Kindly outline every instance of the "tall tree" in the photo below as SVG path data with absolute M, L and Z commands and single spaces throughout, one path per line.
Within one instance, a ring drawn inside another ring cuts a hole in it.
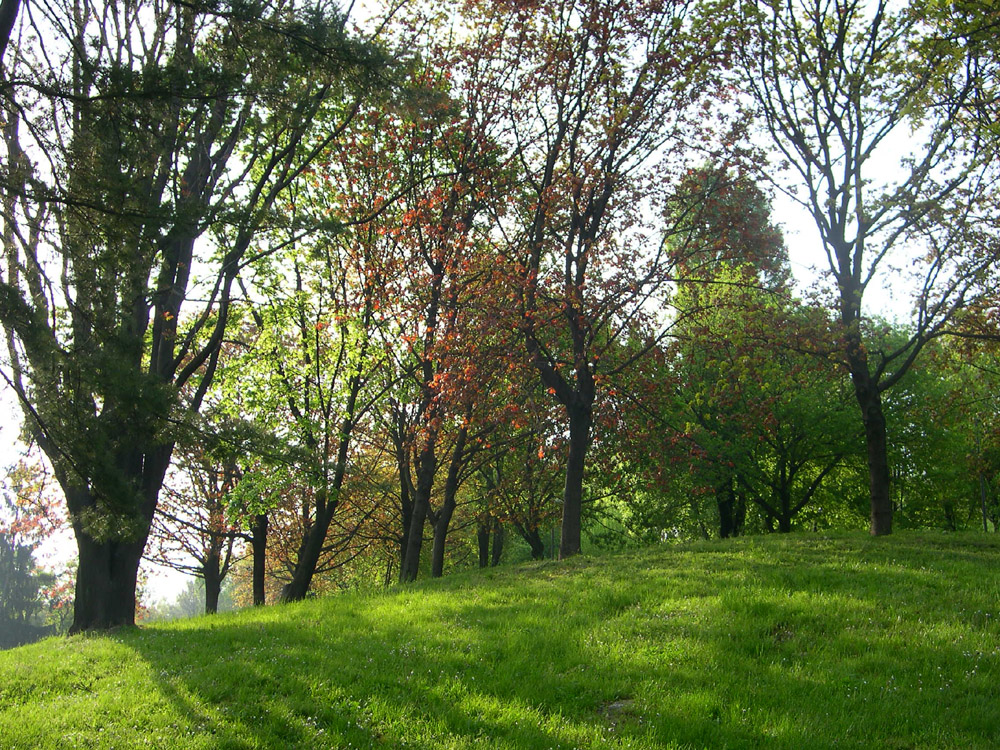
M 1 103 L 6 121 L 0 172 L 5 267 L 0 278 L 0 314 L 12 363 L 8 376 L 20 400 L 29 431 L 48 456 L 65 495 L 79 552 L 73 632 L 133 624 L 137 571 L 175 440 L 174 425 L 200 408 L 215 373 L 240 269 L 266 248 L 260 233 L 279 213 L 288 188 L 339 135 L 370 88 L 382 61 L 372 50 L 348 37 L 343 16 L 317 5 L 288 2 L 187 4 L 160 0 L 57 2 L 36 6 L 15 42 Z M 187 385 L 189 395 L 180 401 L 176 394 Z
M 749 35 L 743 59 L 747 88 L 758 105 L 764 126 L 781 158 L 789 165 L 795 183 L 805 189 L 798 199 L 815 220 L 841 332 L 840 355 L 851 378 L 864 429 L 869 471 L 870 529 L 873 536 L 892 532 L 892 513 L 884 393 L 900 381 L 928 341 L 946 331 L 951 316 L 984 290 L 980 278 L 997 260 L 995 209 L 998 141 L 979 125 L 980 103 L 995 96 L 996 81 L 982 78 L 981 47 L 971 29 L 979 20 L 953 27 L 947 5 L 917 0 L 905 3 L 859 0 L 743 2 L 741 20 Z M 866 290 L 901 267 L 909 267 L 914 299 L 913 327 L 905 341 L 885 351 L 872 346 L 865 303 Z
M 603 385 L 632 363 L 615 359 L 622 337 L 635 334 L 652 342 L 663 333 L 664 320 L 655 310 L 663 310 L 672 266 L 658 231 L 648 220 L 664 211 L 664 201 L 679 176 L 675 168 L 691 147 L 707 147 L 712 97 L 717 91 L 716 65 L 722 62 L 723 29 L 698 16 L 695 2 L 567 0 L 552 3 L 468 2 L 475 26 L 465 47 L 460 77 L 467 80 L 468 106 L 476 117 L 494 121 L 497 141 L 508 146 L 509 162 L 519 171 L 515 187 L 498 199 L 495 236 L 510 277 L 510 301 L 516 310 L 518 331 L 545 388 L 565 411 L 568 432 L 560 555 L 564 557 L 580 552 L 585 462 L 593 436 L 595 408 Z

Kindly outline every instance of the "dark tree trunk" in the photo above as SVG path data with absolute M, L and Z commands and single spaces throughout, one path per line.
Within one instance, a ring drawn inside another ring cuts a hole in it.
M 489 564 L 490 536 L 490 519 L 487 515 L 486 519 L 480 518 L 477 524 L 477 534 L 478 556 L 479 568 L 486 568 Z
M 253 525 L 251 541 L 253 564 L 252 578 L 253 598 L 253 606 L 264 606 L 266 599 L 265 581 L 266 573 L 266 551 L 268 528 L 268 517 L 265 513 L 255 516 Z
M 216 614 L 218 610 L 219 599 L 221 591 L 222 579 L 220 572 L 218 557 L 213 561 L 209 561 L 204 567 L 205 601 L 205 614 Z
M 581 553 L 583 484 L 586 455 L 589 449 L 592 420 L 592 409 L 590 404 L 577 401 L 567 407 L 570 422 L 569 443 L 564 491 L 560 549 L 560 560 Z
M 400 571 L 400 583 L 415 581 L 418 575 L 423 541 L 425 523 L 430 510 L 430 497 L 437 465 L 436 448 L 436 434 L 432 433 L 428 435 L 417 461 L 417 479 L 412 498 L 413 510 L 406 542 L 406 547 Z
M 468 432 L 468 428 L 464 423 L 456 437 L 453 448 L 444 489 L 444 496 L 441 509 L 435 518 L 432 554 L 432 577 L 441 577 L 443 573 L 446 540 L 451 520 L 457 505 L 457 493 L 461 483 L 461 473 L 465 457 L 465 448 Z M 466 419 L 470 416 L 467 412 Z
M 858 357 L 856 362 L 852 361 L 851 374 L 857 402 L 860 408 L 864 426 L 869 472 L 870 510 L 870 533 L 874 536 L 889 535 L 892 531 L 892 507 L 890 495 L 890 476 L 887 452 L 887 429 L 878 385 L 874 382 L 869 373 L 866 358 Z
M 416 580 L 419 570 L 419 565 L 423 541 L 423 534 L 428 508 L 427 503 L 419 495 L 414 498 L 413 509 L 400 571 L 400 582 L 406 583 Z
M 125 485 L 139 488 L 138 496 L 131 498 L 125 506 L 134 509 L 136 515 L 129 520 L 136 528 L 131 539 L 95 539 L 82 520 L 98 506 L 97 498 L 89 491 L 73 484 L 69 476 L 57 471 L 57 478 L 64 491 L 71 516 L 79 553 L 74 606 L 74 619 L 69 632 L 74 633 L 135 625 L 136 591 L 139 564 L 144 550 L 156 505 L 157 498 L 173 449 L 173 444 L 164 444 L 144 452 L 140 450 L 124 450 L 117 458 L 116 464 Z
M 449 507 L 445 505 L 438 514 L 434 524 L 433 533 L 432 560 L 432 570 L 431 575 L 436 578 L 442 577 L 444 564 L 445 552 L 448 530 L 452 516 L 453 516 L 454 506 Z
M 70 629 L 70 634 L 94 630 L 105 630 L 135 624 L 136 596 L 136 587 L 139 564 L 145 544 L 145 537 L 140 541 L 97 541 L 81 530 L 76 530 L 79 559 L 75 590 L 74 619 Z
M 720 527 L 720 538 L 725 539 L 736 535 L 735 502 L 735 494 L 732 477 L 728 478 L 716 488 L 716 498 L 719 515 Z
M 326 535 L 336 507 L 336 502 L 329 502 L 323 489 L 317 492 L 317 516 L 306 531 L 297 555 L 295 568 L 291 580 L 284 585 L 279 596 L 279 601 L 283 603 L 303 600 L 307 595 L 326 540 Z
M 18 12 L 20 0 L 0 0 L 0 64 L 2 60 L 6 48 L 8 44 Z
M 496 522 L 493 534 L 493 544 L 491 558 L 491 566 L 496 567 L 500 562 L 504 546 L 505 536 L 505 532 L 503 524 Z
M 531 555 L 533 560 L 541 560 L 545 558 L 545 547 L 538 528 L 526 529 L 519 525 L 515 527 L 521 537 L 528 543 L 531 550 Z
M 744 491 L 738 491 L 736 495 L 733 519 L 733 536 L 741 536 L 744 532 L 746 522 L 747 506 L 747 499 Z
M 361 375 L 356 373 L 350 377 L 348 397 L 343 418 L 338 435 L 338 448 L 333 469 L 333 475 L 328 484 L 316 493 L 314 520 L 305 533 L 291 580 L 283 586 L 280 596 L 280 602 L 298 601 L 305 598 L 323 552 L 330 526 L 337 509 L 346 473 L 350 442 L 353 430 L 358 398 L 363 384 Z M 328 476 L 324 467 L 324 478 Z

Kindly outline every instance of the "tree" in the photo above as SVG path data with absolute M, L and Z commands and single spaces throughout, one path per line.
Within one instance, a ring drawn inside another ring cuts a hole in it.
M 22 459 L 8 470 L 3 487 L 3 504 L 0 508 L 0 648 L 8 648 L 26 643 L 55 632 L 55 628 L 47 623 L 49 604 L 57 604 L 54 597 L 46 594 L 57 586 L 56 575 L 39 567 L 33 555 L 39 546 L 62 527 L 63 521 L 49 491 L 49 483 L 40 463 L 26 459 Z
M 217 461 L 203 451 L 196 449 L 175 451 L 174 464 L 161 494 L 151 531 L 151 540 L 145 556 L 156 563 L 194 576 L 202 581 L 201 588 L 204 594 L 203 609 L 206 614 L 214 614 L 218 611 L 220 594 L 230 568 L 239 557 L 240 550 L 236 547 L 240 532 L 229 520 L 227 497 L 241 479 L 242 473 L 233 460 Z
M 982 277 L 997 261 L 995 209 L 998 140 L 978 126 L 974 113 L 995 84 L 981 76 L 980 47 L 966 23 L 956 40 L 937 3 L 840 0 L 822 3 L 777 0 L 742 4 L 741 22 L 749 33 L 743 56 L 746 87 L 758 107 L 767 134 L 804 192 L 798 199 L 816 221 L 840 329 L 839 355 L 851 378 L 864 429 L 869 471 L 870 529 L 874 536 L 893 530 L 884 394 L 901 380 L 929 341 L 947 331 L 951 318 L 983 291 Z M 906 340 L 886 351 L 875 348 L 868 332 L 865 291 L 883 275 L 909 265 L 915 294 L 913 324 Z
M 716 72 L 724 57 L 723 28 L 699 16 L 697 3 L 580 0 L 554 3 L 469 2 L 471 32 L 457 76 L 468 92 L 465 106 L 478 118 L 495 123 L 496 141 L 505 147 L 515 180 L 494 206 L 496 244 L 509 278 L 507 285 L 519 335 L 547 391 L 565 411 L 568 432 L 560 555 L 564 557 L 580 552 L 585 461 L 592 441 L 595 413 L 603 387 L 634 362 L 614 358 L 623 337 L 635 335 L 649 344 L 631 353 L 642 357 L 665 331 L 664 310 L 672 268 L 662 237 L 671 231 L 650 224 L 650 217 L 662 215 L 665 199 L 677 182 L 677 168 L 692 146 L 709 148 L 711 101 L 722 81 Z
M 378 53 L 347 35 L 344 18 L 308 4 L 180 4 L 159 0 L 123 4 L 58 2 L 37 7 L 17 39 L 1 102 L 6 123 L 0 180 L 5 266 L 0 283 L 0 313 L 11 361 L 9 378 L 19 398 L 29 432 L 49 457 L 66 499 L 79 551 L 73 631 L 110 628 L 134 622 L 136 575 L 180 422 L 200 408 L 213 379 L 241 268 L 267 249 L 261 230 L 278 220 L 287 190 L 339 134 L 383 67 Z M 190 395 L 181 401 L 176 394 L 188 385 Z

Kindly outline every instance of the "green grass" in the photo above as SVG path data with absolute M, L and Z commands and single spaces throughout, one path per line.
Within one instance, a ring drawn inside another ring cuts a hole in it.
M 800 535 L 686 545 L 459 575 L 411 587 L 159 625 L 103 637 L 56 639 L 0 654 L 0 748 L 758 748 L 1000 748 L 1000 537 L 905 533 L 878 540 L 859 535 Z

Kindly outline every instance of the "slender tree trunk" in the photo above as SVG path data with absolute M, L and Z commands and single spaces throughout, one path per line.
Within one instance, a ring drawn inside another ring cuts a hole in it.
M 465 455 L 465 446 L 469 428 L 464 424 L 459 430 L 453 448 L 444 489 L 444 496 L 442 506 L 435 519 L 432 555 L 432 577 L 441 577 L 443 573 L 446 540 L 451 520 L 457 505 L 457 494 L 461 481 L 461 472 Z
M 437 578 L 442 577 L 444 563 L 447 535 L 450 522 L 454 509 L 445 507 L 438 514 L 433 531 L 432 562 L 432 577 Z
M 306 597 L 325 545 L 329 528 L 339 505 L 340 494 L 345 480 L 350 442 L 353 430 L 358 398 L 363 384 L 361 375 L 357 373 L 351 376 L 348 397 L 343 418 L 338 435 L 338 446 L 332 477 L 328 484 L 317 493 L 313 523 L 306 532 L 291 580 L 283 586 L 280 598 L 281 602 L 299 601 Z
M 732 476 L 728 478 L 716 488 L 716 498 L 719 515 L 720 527 L 720 538 L 725 539 L 736 535 L 735 506 L 735 497 Z
M 477 534 L 478 558 L 479 568 L 486 568 L 489 564 L 490 536 L 490 519 L 488 515 L 485 518 L 481 517 L 477 523 Z
M 413 510 L 406 542 L 406 549 L 400 571 L 400 581 L 404 583 L 416 580 L 418 573 L 426 519 L 430 512 L 430 497 L 437 465 L 436 448 L 436 435 L 432 432 L 426 439 L 417 460 L 417 479 L 412 498 Z
M 564 491 L 560 549 L 560 560 L 581 553 L 583 484 L 586 455 L 589 448 L 592 422 L 592 410 L 591 405 L 577 402 L 567 406 L 570 421 L 569 444 Z
M 266 575 L 266 551 L 268 528 L 268 517 L 265 513 L 255 516 L 251 541 L 253 564 L 252 578 L 253 600 L 253 606 L 263 606 L 266 601 L 265 579 Z
M 500 562 L 504 546 L 505 538 L 505 530 L 503 524 L 496 522 L 492 539 L 492 543 L 491 566 L 496 567 Z
M 889 535 L 892 531 L 892 507 L 890 495 L 890 475 L 887 452 L 887 429 L 880 395 L 877 384 L 870 378 L 866 360 L 861 367 L 853 367 L 851 372 L 857 402 L 860 408 L 864 426 L 869 472 L 870 510 L 870 533 L 874 536 Z
M 416 580 L 419 570 L 419 565 L 423 541 L 423 533 L 428 510 L 428 505 L 422 496 L 418 493 L 413 502 L 413 511 L 406 541 L 406 546 L 400 571 L 400 582 L 406 583 Z

